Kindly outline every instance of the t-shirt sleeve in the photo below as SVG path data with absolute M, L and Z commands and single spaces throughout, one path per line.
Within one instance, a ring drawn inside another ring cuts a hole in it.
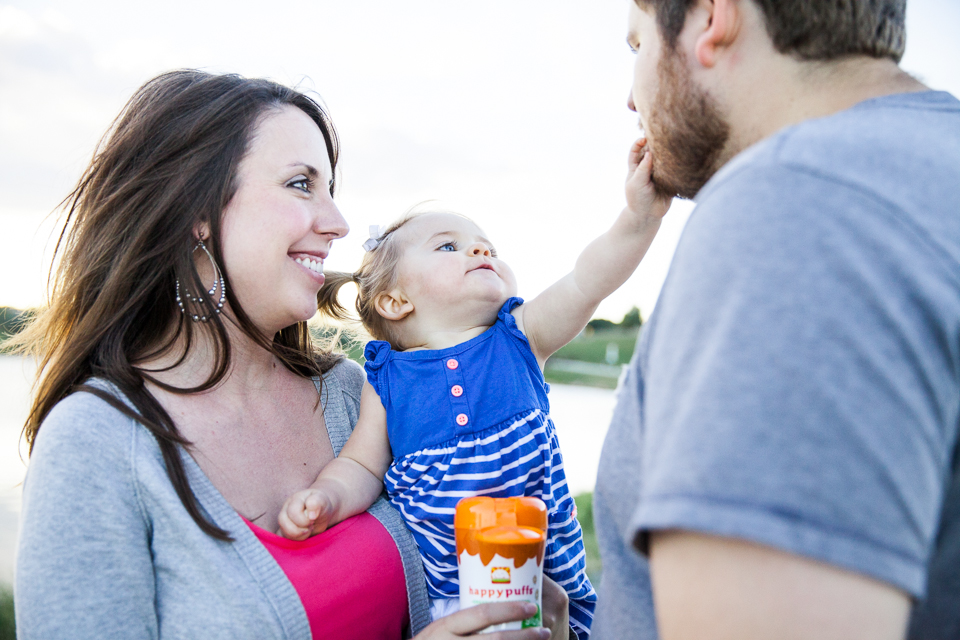
M 926 234 L 896 208 L 859 187 L 833 182 L 808 170 L 773 165 L 736 173 L 711 189 L 690 218 L 650 326 L 644 363 L 643 447 L 640 502 L 630 525 L 643 549 L 649 530 L 676 528 L 747 539 L 827 562 L 886 581 L 918 597 L 924 593 L 926 565 L 935 541 L 958 425 L 958 290 L 956 270 Z
M 139 504 L 132 460 L 132 422 L 92 394 L 78 393 L 57 404 L 43 423 L 37 437 L 24 484 L 15 590 L 17 637 L 25 640 L 44 638 L 98 639 L 103 638 L 158 638 L 154 570 L 150 549 L 150 529 Z

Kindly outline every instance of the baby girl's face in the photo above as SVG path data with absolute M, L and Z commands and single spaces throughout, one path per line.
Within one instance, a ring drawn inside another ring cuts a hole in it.
M 501 305 L 518 291 L 515 276 L 507 264 L 496 257 L 496 251 L 481 229 L 470 220 L 458 215 L 445 213 L 431 213 L 416 217 L 397 231 L 406 247 L 399 265 L 399 286 L 420 312 L 448 313 L 454 307 L 466 313 L 479 313 L 485 316 L 492 312 L 494 320 Z

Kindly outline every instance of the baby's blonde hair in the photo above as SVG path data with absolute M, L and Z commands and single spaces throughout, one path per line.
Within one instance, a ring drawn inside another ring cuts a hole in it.
M 394 237 L 395 232 L 413 219 L 428 212 L 409 212 L 389 226 L 380 237 L 378 245 L 366 253 L 358 270 L 352 273 L 330 272 L 326 274 L 325 282 L 318 294 L 318 311 L 324 315 L 341 320 L 351 320 L 350 313 L 339 301 L 338 294 L 342 286 L 349 282 L 356 283 L 359 291 L 355 303 L 355 307 L 360 320 L 366 330 L 374 339 L 387 341 L 396 349 L 400 349 L 399 336 L 395 323 L 384 318 L 376 311 L 375 302 L 377 296 L 394 288 L 398 278 L 398 266 L 403 254 L 403 244 Z

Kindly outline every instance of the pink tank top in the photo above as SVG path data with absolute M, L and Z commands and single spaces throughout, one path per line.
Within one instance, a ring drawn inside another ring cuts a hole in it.
M 400 639 L 409 622 L 406 586 L 400 554 L 393 539 L 379 521 L 366 512 L 342 522 L 328 530 L 304 541 L 289 540 L 245 520 L 257 537 L 275 559 L 296 590 L 305 607 L 313 638 L 335 638 L 345 640 Z

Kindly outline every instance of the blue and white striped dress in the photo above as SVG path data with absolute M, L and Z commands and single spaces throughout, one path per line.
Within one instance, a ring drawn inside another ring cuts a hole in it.
M 523 302 L 513 297 L 502 306 L 496 324 L 479 336 L 448 349 L 396 352 L 384 341 L 371 341 L 365 349 L 367 377 L 386 409 L 388 432 L 394 460 L 384 479 L 388 497 L 404 518 L 418 544 L 426 572 L 430 598 L 457 598 L 459 590 L 454 525 L 455 504 L 463 497 L 481 495 L 496 497 L 537 496 L 547 504 L 549 527 L 544 573 L 567 590 L 570 601 L 570 621 L 581 639 L 588 637 L 597 596 L 586 575 L 584 547 L 574 501 L 568 490 L 555 428 L 549 416 L 548 388 L 525 336 L 518 328 L 510 311 Z

